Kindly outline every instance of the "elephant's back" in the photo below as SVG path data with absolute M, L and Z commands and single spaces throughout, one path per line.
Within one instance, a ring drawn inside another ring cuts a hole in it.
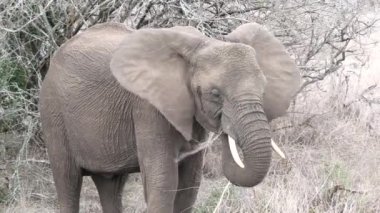
M 68 115 L 81 113 L 81 110 L 88 109 L 95 107 L 109 107 L 110 103 L 102 103 L 109 101 L 116 96 L 130 96 L 130 93 L 121 88 L 112 74 L 109 66 L 112 54 L 116 49 L 125 36 L 132 32 L 127 27 L 121 24 L 111 23 L 107 23 L 94 26 L 75 36 L 66 42 L 56 51 L 51 60 L 49 69 L 42 86 L 41 91 L 41 102 L 46 106 L 53 107 L 61 112 L 59 113 Z M 101 100 L 106 98 L 108 100 Z
M 110 23 L 96 25 L 73 37 L 62 45 L 56 52 L 51 61 L 52 66 L 48 71 L 53 73 L 58 71 L 62 74 L 71 75 L 82 77 L 86 77 L 81 75 L 89 73 L 95 74 L 98 72 L 105 72 L 109 71 L 109 62 L 113 53 L 118 47 L 121 41 L 132 31 L 122 24 Z
M 116 49 L 125 36 L 132 32 L 132 31 L 122 24 L 112 23 L 105 23 L 96 25 L 76 35 L 67 41 L 56 51 L 51 59 L 49 69 L 42 86 L 42 89 L 49 87 L 49 90 L 55 90 L 60 96 L 64 97 L 68 95 L 67 93 L 73 92 L 83 85 L 92 84 L 96 84 L 100 86 L 105 82 L 114 80 L 109 67 L 112 54 Z
M 71 51 L 72 49 L 96 47 L 110 48 L 110 42 L 116 44 L 126 35 L 134 31 L 123 24 L 117 23 L 103 23 L 101 24 L 97 24 L 74 36 L 67 41 L 59 48 L 57 52 L 58 54 L 67 51 Z

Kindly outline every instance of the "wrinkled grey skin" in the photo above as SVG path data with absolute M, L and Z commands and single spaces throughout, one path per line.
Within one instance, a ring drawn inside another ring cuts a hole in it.
M 182 152 L 190 150 L 195 141 L 202 141 L 207 131 L 224 132 L 221 137 L 223 144 L 223 169 L 226 176 L 233 184 L 250 187 L 259 184 L 267 173 L 271 159 L 270 132 L 268 121 L 284 113 L 289 104 L 290 98 L 299 85 L 299 75 L 292 61 L 280 43 L 262 27 L 256 24 L 243 25 L 222 40 L 208 39 L 191 27 L 178 27 L 167 29 L 147 29 L 132 32 L 120 24 L 102 24 L 91 28 L 65 43 L 54 55 L 47 75 L 43 83 L 40 96 L 40 108 L 43 128 L 53 172 L 61 212 L 78 212 L 82 177 L 89 174 L 96 184 L 104 212 L 122 212 L 121 193 L 128 174 L 141 171 L 148 212 L 178 212 L 191 211 L 201 179 L 203 156 L 201 152 L 186 158 L 178 164 L 175 160 Z M 245 169 L 238 167 L 232 159 L 227 142 L 227 134 L 235 139 L 243 152 Z

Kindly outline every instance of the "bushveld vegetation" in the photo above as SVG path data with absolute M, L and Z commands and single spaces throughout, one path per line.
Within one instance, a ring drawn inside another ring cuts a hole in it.
M 0 8 L 0 212 L 53 212 L 56 208 L 56 196 L 49 163 L 40 129 L 38 106 L 38 94 L 41 82 L 48 69 L 50 55 L 64 42 L 94 24 L 105 22 L 122 22 L 134 29 L 150 27 L 169 27 L 177 25 L 192 25 L 208 36 L 215 37 L 228 33 L 242 23 L 255 22 L 265 25 L 283 42 L 296 61 L 303 75 L 303 83 L 289 110 L 288 115 L 272 122 L 273 137 L 287 153 L 287 160 L 274 157 L 269 174 L 263 183 L 254 188 L 245 189 L 230 185 L 222 175 L 219 163 L 220 154 L 217 140 L 207 148 L 203 182 L 195 208 L 195 212 L 380 212 L 380 93 L 379 87 L 380 75 L 378 71 L 380 56 L 376 56 L 373 51 L 380 35 L 376 28 L 380 4 L 374 0 L 347 0 L 343 1 L 315 0 L 270 0 L 266 1 L 232 0 L 223 1 L 213 0 L 204 1 L 180 0 L 123 1 L 119 0 L 31 0 L 27 1 L 1 0 Z M 145 206 L 139 175 L 132 175 L 125 188 L 124 207 L 126 212 L 142 212 Z M 82 212 L 99 212 L 101 208 L 93 182 L 86 178 L 82 191 L 81 208 Z

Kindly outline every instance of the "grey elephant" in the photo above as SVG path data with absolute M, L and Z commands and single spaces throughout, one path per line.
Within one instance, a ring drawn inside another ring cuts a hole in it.
M 86 175 L 91 176 L 98 190 L 103 212 L 122 212 L 121 193 L 128 174 L 141 171 L 147 212 L 190 212 L 195 201 L 201 180 L 203 153 L 199 152 L 180 161 L 175 160 L 183 153 L 189 151 L 210 132 L 221 133 L 220 137 L 223 144 L 222 161 L 224 175 L 233 184 L 246 187 L 255 186 L 263 180 L 269 168 L 271 159 L 271 134 L 268 122 L 285 113 L 292 98 L 299 86 L 300 76 L 292 59 L 278 40 L 262 26 L 252 23 L 242 25 L 221 39 L 208 38 L 192 27 L 177 27 L 161 29 L 144 29 L 133 31 L 121 24 L 109 23 L 94 26 L 66 42 L 52 57 L 49 70 L 43 83 L 40 95 L 40 108 L 43 131 L 45 135 L 61 212 L 78 212 L 82 177 Z M 231 152 L 229 147 L 234 147 L 236 143 L 244 155 L 242 161 L 236 153 L 236 147 Z

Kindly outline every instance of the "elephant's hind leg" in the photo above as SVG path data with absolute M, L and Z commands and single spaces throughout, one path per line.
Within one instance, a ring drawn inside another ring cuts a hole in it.
M 99 175 L 92 175 L 92 178 L 97 188 L 99 195 L 103 211 L 103 212 L 108 213 L 121 213 L 122 211 L 122 195 L 123 187 L 126 181 L 127 177 L 126 173 L 125 175 L 118 175 L 111 177 L 106 177 Z
M 66 138 L 64 134 L 64 128 L 52 127 L 47 132 L 47 146 L 52 169 L 53 173 L 53 176 L 57 192 L 59 205 L 61 213 L 74 213 L 79 212 L 79 206 L 80 194 L 82 183 L 82 175 L 81 168 L 79 168 L 65 146 L 66 142 Z

